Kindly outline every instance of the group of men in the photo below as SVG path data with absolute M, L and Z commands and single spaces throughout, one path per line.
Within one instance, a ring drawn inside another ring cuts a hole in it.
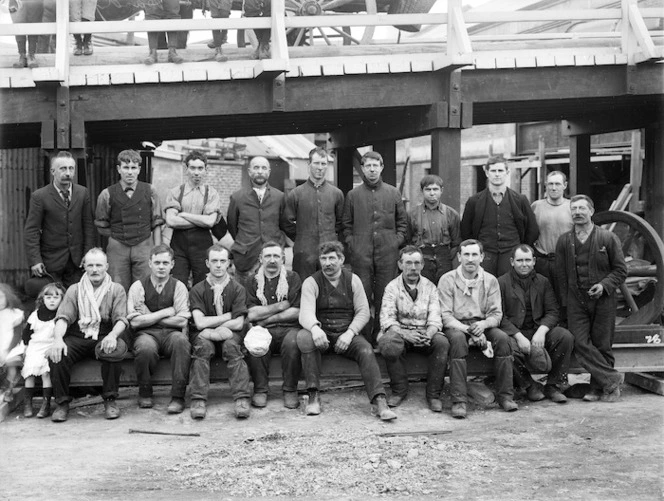
M 431 411 L 442 412 L 441 390 L 448 364 L 454 418 L 466 418 L 466 360 L 469 346 L 477 346 L 493 359 L 498 402 L 505 411 L 515 411 L 514 382 L 534 401 L 547 397 L 560 404 L 567 400 L 561 392 L 572 352 L 593 377 L 585 400 L 616 401 L 622 376 L 613 369 L 612 343 L 616 305 L 615 291 L 626 277 L 626 266 L 618 237 L 592 224 L 593 201 L 583 194 L 565 200 L 566 177 L 556 170 L 547 177 L 547 198 L 534 203 L 507 187 L 508 167 L 503 158 L 492 158 L 486 163 L 487 188 L 469 199 L 463 216 L 441 202 L 443 182 L 439 176 L 425 175 L 420 184 L 424 200 L 407 214 L 399 191 L 382 181 L 383 160 L 379 153 L 369 151 L 362 158 L 363 183 L 345 196 L 325 179 L 330 159 L 325 149 L 315 148 L 309 154 L 309 179 L 286 195 L 269 184 L 270 165 L 266 157 L 253 157 L 247 170 L 252 185 L 231 195 L 227 216 L 228 229 L 234 240 L 230 250 L 212 240 L 211 230 L 225 225 L 217 191 L 205 183 L 207 157 L 192 151 L 184 160 L 188 182 L 169 191 L 163 216 L 154 188 L 138 180 L 141 156 L 129 150 L 118 156 L 119 182 L 101 192 L 93 225 L 109 239 L 106 253 L 94 247 L 89 192 L 74 183 L 75 160 L 64 151 L 52 160 L 53 183 L 33 194 L 26 229 L 26 244 L 33 273 L 71 284 L 57 317 L 56 340 L 51 353 L 56 408 L 54 422 L 67 419 L 70 369 L 79 358 L 95 353 L 102 363 L 107 418 L 117 417 L 118 362 L 132 348 L 139 385 L 139 407 L 152 407 L 151 378 L 160 354 L 170 357 L 173 383 L 168 413 L 182 413 L 187 383 L 191 390 L 191 416 L 205 418 L 212 357 L 218 352 L 227 364 L 236 417 L 247 418 L 252 406 L 265 407 L 270 355 L 279 352 L 282 357 L 284 406 L 296 409 L 298 377 L 303 372 L 309 397 L 306 414 L 320 414 L 319 382 L 322 353 L 331 350 L 357 361 L 370 400 L 382 420 L 391 420 L 409 390 L 404 354 L 411 349 L 429 354 L 426 400 Z M 387 364 L 392 390 L 388 400 L 372 345 L 377 345 Z M 285 236 L 294 240 L 293 272 L 285 270 Z M 161 226 L 164 222 L 173 229 L 170 247 L 161 243 Z M 549 374 L 543 389 L 529 374 L 528 368 Z M 82 254 L 85 275 L 78 281 Z

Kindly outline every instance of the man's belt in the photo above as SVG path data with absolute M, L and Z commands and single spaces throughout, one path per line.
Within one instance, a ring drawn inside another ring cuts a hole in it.
M 556 255 L 555 253 L 551 253 L 545 254 L 536 249 L 534 249 L 534 256 L 537 258 L 542 258 L 546 259 L 551 260 L 555 259 Z

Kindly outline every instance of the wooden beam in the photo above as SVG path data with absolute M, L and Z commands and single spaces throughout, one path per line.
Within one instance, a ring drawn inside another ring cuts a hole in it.
M 57 77 L 61 85 L 68 86 L 69 82 L 70 33 L 69 30 L 69 0 L 56 0 L 56 38 L 58 42 L 56 48 L 55 63 L 55 67 L 57 71 Z
M 664 395 L 664 378 L 658 376 L 653 374 L 641 373 L 625 373 L 625 383 L 630 384 L 660 395 Z
M 570 136 L 570 195 L 583 194 L 590 194 L 590 135 Z
M 461 0 L 448 0 L 448 10 L 449 20 L 447 34 L 447 52 L 448 56 L 452 56 L 462 54 L 468 54 L 472 52 L 472 47 L 463 13 Z
M 587 116 L 568 121 L 569 120 L 562 120 L 562 136 L 571 136 L 589 134 L 599 134 L 644 128 L 658 120 L 658 110 L 653 108 L 645 109 L 641 108 L 632 110 L 621 110 L 598 115 Z
M 645 159 L 643 176 L 645 208 L 645 218 L 659 235 L 664 235 L 664 122 L 660 121 L 645 128 Z
M 461 198 L 461 129 L 444 129 L 436 129 L 431 132 L 431 166 L 430 173 L 441 176 L 445 183 L 442 199 L 442 202 L 460 211 Z
M 274 59 L 288 62 L 289 55 L 288 50 L 288 46 L 286 38 L 285 17 L 285 0 L 271 0 L 271 58 Z
M 79 117 L 74 117 L 71 122 L 71 148 L 75 149 L 79 149 L 83 150 L 86 146 L 85 125 L 84 121 Z
M 335 155 L 336 159 L 337 179 L 337 187 L 345 194 L 353 188 L 353 176 L 354 170 L 353 166 L 355 149 L 354 147 L 341 147 L 336 149 Z
M 70 148 L 70 129 L 71 125 L 70 100 L 70 96 L 69 87 L 65 86 L 59 86 L 56 91 L 56 107 L 57 111 L 56 132 L 56 141 L 58 149 L 66 149 Z
M 449 78 L 447 86 L 447 99 L 449 107 L 449 128 L 461 128 L 461 97 L 462 93 L 461 82 L 461 70 L 455 70 L 449 73 Z
M 55 149 L 55 122 L 52 120 L 45 120 L 41 122 L 41 148 L 45 150 Z
M 383 158 L 384 168 L 382 172 L 382 178 L 384 182 L 393 186 L 396 186 L 397 181 L 396 162 L 396 140 L 386 140 L 384 141 L 378 141 L 373 143 L 373 150 L 381 154 Z
M 423 135 L 434 129 L 448 127 L 448 103 L 441 101 L 424 108 L 412 110 L 407 110 L 395 115 L 393 119 L 367 122 L 345 127 L 331 132 L 331 147 L 359 146 L 371 144 L 381 140 L 392 140 Z
M 285 93 L 286 81 L 285 74 L 282 73 L 274 78 L 272 81 L 272 111 L 277 112 L 286 112 L 286 102 Z
M 641 151 L 641 131 L 639 130 L 632 131 L 630 165 L 630 183 L 632 191 L 632 196 L 630 203 L 629 210 L 634 213 L 639 212 L 641 198 L 640 194 L 642 181 L 642 171 L 643 165 Z

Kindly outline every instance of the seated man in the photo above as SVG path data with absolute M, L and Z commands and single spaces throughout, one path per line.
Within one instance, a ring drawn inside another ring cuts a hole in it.
M 127 302 L 128 312 L 127 318 L 134 331 L 134 362 L 139 388 L 138 407 L 143 408 L 153 407 L 151 378 L 157 367 L 160 353 L 170 358 L 172 383 L 171 392 L 171 400 L 167 409 L 168 414 L 178 414 L 184 410 L 184 400 L 190 365 L 190 344 L 186 327 L 191 316 L 188 303 L 188 290 L 184 284 L 170 275 L 174 265 L 174 254 L 172 248 L 160 243 L 151 250 L 149 262 L 150 275 L 144 279 L 134 282 L 129 290 Z
M 281 355 L 283 386 L 284 406 L 292 410 L 299 406 L 297 388 L 301 367 L 300 353 L 297 347 L 298 318 L 300 311 L 301 282 L 298 273 L 285 270 L 285 257 L 283 248 L 277 242 L 268 242 L 263 245 L 259 259 L 260 266 L 247 291 L 248 321 L 252 323 L 266 328 L 272 337 L 268 352 L 263 357 L 256 357 L 249 353 L 248 358 L 249 367 L 254 386 L 254 392 L 251 403 L 256 407 L 265 407 L 267 403 L 269 367 L 272 353 L 279 350 Z
M 481 348 L 485 348 L 489 340 L 492 344 L 494 356 L 493 364 L 498 396 L 498 402 L 505 411 L 516 411 L 518 407 L 513 398 L 512 352 L 507 334 L 498 328 L 502 318 L 500 291 L 497 279 L 492 275 L 484 271 L 481 265 L 484 256 L 482 243 L 476 240 L 470 239 L 462 242 L 459 247 L 458 257 L 460 264 L 458 268 L 446 273 L 439 282 L 438 287 L 441 298 L 442 316 L 445 334 L 450 342 L 450 379 L 452 402 L 452 416 L 459 419 L 466 418 L 467 390 L 466 386 L 467 372 L 466 360 L 469 342 Z
M 189 293 L 190 304 L 195 332 L 192 344 L 192 358 L 190 378 L 191 390 L 191 418 L 202 419 L 206 417 L 206 404 L 210 381 L 210 360 L 219 350 L 227 365 L 231 390 L 235 405 L 235 414 L 237 418 L 248 418 L 250 414 L 249 399 L 249 373 L 242 349 L 242 333 L 246 311 L 246 293 L 244 288 L 229 276 L 228 269 L 230 262 L 230 251 L 221 244 L 214 244 L 207 251 L 206 265 L 210 271 L 206 278 L 194 286 Z
M 120 411 L 115 401 L 117 397 L 121 372 L 121 362 L 127 352 L 127 345 L 123 337 L 127 326 L 126 313 L 126 293 L 121 285 L 112 281 L 108 272 L 108 264 L 106 255 L 100 248 L 92 248 L 85 255 L 83 260 L 85 272 L 79 283 L 70 286 L 57 312 L 53 344 L 48 353 L 50 361 L 50 373 L 57 407 L 50 418 L 55 422 L 67 421 L 71 397 L 69 391 L 71 371 L 76 362 L 93 356 L 101 361 L 101 369 L 105 415 L 108 420 L 120 417 Z
M 302 363 L 309 397 L 309 401 L 305 410 L 307 415 L 320 415 L 320 402 L 318 393 L 322 352 L 326 352 L 333 346 L 335 352 L 356 361 L 359 367 L 370 402 L 377 406 L 377 414 L 381 420 L 389 421 L 398 417 L 388 407 L 382 382 L 380 370 L 371 345 L 360 333 L 369 321 L 369 306 L 363 286 L 358 276 L 343 268 L 344 259 L 343 246 L 340 242 L 323 242 L 319 247 L 319 257 L 321 269 L 305 280 L 303 284 L 299 321 L 303 328 L 297 334 L 297 343 L 302 355 Z
M 514 248 L 510 261 L 512 270 L 498 278 L 502 299 L 503 318 L 500 328 L 509 335 L 514 357 L 514 375 L 515 385 L 526 390 L 528 400 L 539 401 L 547 397 L 557 403 L 564 403 L 568 400 L 559 390 L 568 371 L 574 342 L 573 336 L 567 329 L 557 326 L 559 316 L 557 304 L 552 286 L 546 277 L 535 272 L 534 249 L 525 243 Z M 551 357 L 551 368 L 543 394 L 538 385 L 532 378 L 526 366 L 526 360 L 531 350 L 531 346 L 546 350 Z
M 388 400 L 389 407 L 396 407 L 406 398 L 408 391 L 408 376 L 404 362 L 406 351 L 417 351 L 429 354 L 429 364 L 427 376 L 426 397 L 429 408 L 435 412 L 442 412 L 442 402 L 440 398 L 443 386 L 449 348 L 449 342 L 442 332 L 442 323 L 439 296 L 435 285 L 421 274 L 424 264 L 422 252 L 416 246 L 406 246 L 401 250 L 398 265 L 402 273 L 388 284 L 383 295 L 380 317 L 381 330 L 378 340 L 379 351 L 385 359 L 391 382 L 392 394 Z

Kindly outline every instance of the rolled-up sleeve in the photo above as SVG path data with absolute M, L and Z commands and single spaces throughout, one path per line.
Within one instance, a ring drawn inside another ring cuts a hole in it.
M 173 307 L 174 307 L 176 316 L 188 319 L 191 318 L 191 314 L 189 306 L 189 294 L 187 289 L 185 285 L 181 282 L 177 280 L 174 292 L 174 302 Z
M 123 322 L 126 326 L 130 326 L 127 319 L 127 296 L 123 287 L 119 284 L 113 282 L 111 289 L 108 294 L 111 296 L 111 311 L 109 312 L 109 316 L 114 326 L 118 322 Z M 103 318 L 105 312 L 101 312 Z
M 71 325 L 78 320 L 78 306 L 77 302 L 78 294 L 78 284 L 73 284 L 68 288 L 56 314 L 55 320 L 64 320 L 69 325 Z
M 145 293 L 141 280 L 135 282 L 131 285 L 127 295 L 127 320 L 129 321 L 138 316 L 151 313 L 145 304 Z
M 355 315 L 348 329 L 351 330 L 357 334 L 359 334 L 369 321 L 370 317 L 370 310 L 368 300 L 362 283 L 360 279 L 357 275 L 353 274 L 352 279 L 351 286 L 353 294 L 353 302 Z
M 98 198 L 97 203 L 95 215 L 95 219 L 94 223 L 97 228 L 110 228 L 110 194 L 108 189 L 104 189 L 100 194 Z
M 319 292 L 318 287 L 315 281 L 311 276 L 305 279 L 302 285 L 299 318 L 300 325 L 305 329 L 310 331 L 315 326 L 320 324 L 316 316 L 316 299 Z
M 164 224 L 165 223 L 162 212 L 161 206 L 161 202 L 157 191 L 155 187 L 151 185 L 151 195 L 152 213 L 152 217 L 151 228 L 153 229 Z

